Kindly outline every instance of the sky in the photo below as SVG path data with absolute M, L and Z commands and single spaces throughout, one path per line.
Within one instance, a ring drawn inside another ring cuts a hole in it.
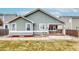
M 46 8 L 42 9 L 50 13 L 51 14 L 58 16 L 79 16 L 79 9 L 77 8 Z M 35 8 L 0 8 L 0 14 L 14 14 L 23 15 L 33 10 Z

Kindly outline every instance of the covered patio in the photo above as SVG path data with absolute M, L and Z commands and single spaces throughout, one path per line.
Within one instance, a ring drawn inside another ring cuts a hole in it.
M 60 36 L 66 35 L 65 24 L 49 24 L 49 30 L 48 28 L 49 34 L 50 35 L 52 35 L 57 36 L 55 35 Z

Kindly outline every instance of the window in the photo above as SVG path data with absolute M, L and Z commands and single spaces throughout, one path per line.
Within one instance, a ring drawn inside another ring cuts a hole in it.
M 45 24 L 39 24 L 39 29 L 42 30 L 46 30 L 47 29 L 47 25 Z
M 9 27 L 7 23 L 5 26 L 5 29 L 9 29 Z
M 50 23 L 49 28 L 49 30 L 57 30 L 57 25 L 51 25 Z
M 16 24 L 14 24 L 16 23 L 12 24 L 11 28 L 12 26 L 12 31 L 15 31 L 16 29 Z
M 30 23 L 26 23 L 26 30 L 29 31 L 31 30 L 31 24 Z

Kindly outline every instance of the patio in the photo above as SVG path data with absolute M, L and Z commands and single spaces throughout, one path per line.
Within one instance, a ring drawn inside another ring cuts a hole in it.
M 18 37 L 10 37 L 6 36 L 0 37 L 0 40 L 45 40 L 49 41 L 54 40 L 76 40 L 74 41 L 79 40 L 79 38 L 78 37 L 68 36 L 69 35 L 61 36 L 54 36 L 50 35 L 48 36 L 41 36 L 29 37 L 22 37 L 24 36 Z

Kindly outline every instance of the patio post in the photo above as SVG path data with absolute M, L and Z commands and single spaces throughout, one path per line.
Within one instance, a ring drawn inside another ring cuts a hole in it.
M 64 35 L 66 34 L 65 25 L 63 25 L 63 30 L 62 31 Z

